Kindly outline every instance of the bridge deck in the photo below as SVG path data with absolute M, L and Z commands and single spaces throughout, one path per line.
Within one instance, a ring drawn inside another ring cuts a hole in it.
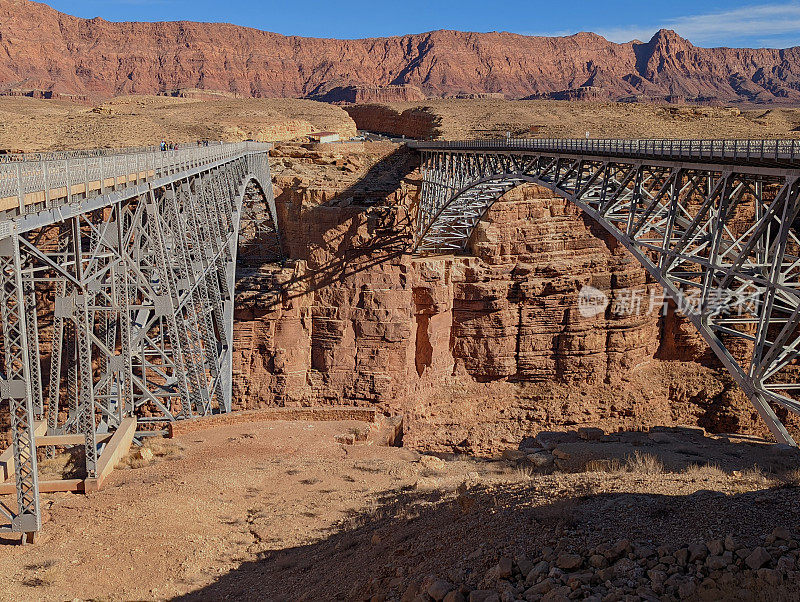
M 687 161 L 707 163 L 800 168 L 800 140 L 748 140 L 648 139 L 630 140 L 608 139 L 510 139 L 462 141 L 410 141 L 409 146 L 422 151 L 507 152 L 518 153 L 528 151 L 540 153 L 555 153 L 561 155 L 637 158 L 650 160 Z
M 59 207 L 79 199 L 158 179 L 168 175 L 184 172 L 213 163 L 234 158 L 244 153 L 263 151 L 269 148 L 269 144 L 249 143 L 228 144 L 214 143 L 209 146 L 191 146 L 178 150 L 161 151 L 156 147 L 151 147 L 9 155 L 0 158 L 0 221 Z

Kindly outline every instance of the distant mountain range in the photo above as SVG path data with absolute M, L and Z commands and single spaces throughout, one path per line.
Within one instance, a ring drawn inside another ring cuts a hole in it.
M 499 93 L 508 98 L 539 98 L 732 102 L 800 103 L 800 46 L 786 49 L 698 48 L 668 29 L 660 31 L 648 42 L 613 43 L 594 33 L 581 33 L 566 37 L 535 37 L 506 33 L 470 33 L 445 30 L 406 36 L 352 40 L 322 39 L 286 36 L 233 25 L 186 22 L 116 23 L 97 18 L 88 20 L 63 14 L 43 4 L 22 0 L 0 0 L 0 93 L 92 99 L 127 94 L 223 93 L 257 97 L 370 98 L 370 94 L 352 90 L 375 90 L 380 100 L 416 98 L 420 96 L 437 97 Z M 348 94 L 337 96 L 336 90 L 349 90 Z

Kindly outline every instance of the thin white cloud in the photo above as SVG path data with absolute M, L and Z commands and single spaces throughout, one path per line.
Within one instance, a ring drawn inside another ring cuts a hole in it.
M 730 45 L 728 40 L 753 39 L 764 45 L 768 45 L 774 40 L 785 41 L 792 33 L 798 36 L 795 44 L 800 44 L 800 3 L 789 3 L 742 7 L 726 11 L 674 18 L 651 26 L 633 25 L 628 27 L 614 28 L 597 32 L 608 39 L 617 42 L 626 42 L 635 39 L 646 41 L 660 28 L 674 29 L 678 34 L 698 44 Z

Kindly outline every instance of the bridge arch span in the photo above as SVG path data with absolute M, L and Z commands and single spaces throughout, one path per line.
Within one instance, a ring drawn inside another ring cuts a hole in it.
M 746 394 L 778 442 L 794 445 L 794 440 L 774 412 L 773 404 L 800 414 L 800 404 L 794 395 L 800 388 L 800 238 L 793 225 L 800 212 L 800 169 L 789 170 L 744 160 L 737 162 L 684 162 L 665 157 L 644 157 L 626 150 L 593 156 L 580 141 L 532 141 L 533 148 L 517 148 L 499 141 L 464 143 L 416 143 L 422 154 L 423 185 L 416 217 L 416 253 L 463 252 L 477 224 L 506 192 L 527 183 L 539 185 L 570 201 L 597 222 L 633 255 L 685 314 Z M 747 358 L 732 352 L 731 343 L 738 339 L 752 350 Z M 563 149 L 551 146 L 539 150 L 540 142 L 564 142 Z

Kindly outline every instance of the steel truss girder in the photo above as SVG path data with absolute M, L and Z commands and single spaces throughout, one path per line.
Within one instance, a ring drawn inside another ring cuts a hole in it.
M 684 312 L 748 396 L 779 443 L 795 444 L 770 404 L 775 404 L 800 414 L 800 401 L 793 396 L 800 382 L 800 240 L 794 226 L 800 213 L 800 171 L 748 165 L 687 164 L 657 159 L 583 156 L 550 152 L 473 150 L 441 147 L 422 150 L 422 192 L 416 212 L 416 253 L 463 252 L 476 226 L 493 204 L 512 188 L 529 182 L 546 187 L 574 203 L 625 245 Z M 748 299 L 748 308 L 719 306 L 722 299 Z M 743 356 L 736 341 L 744 341 L 752 351 Z
M 17 494 L 16 508 L 0 504 L 0 530 L 34 533 L 41 526 L 36 463 L 35 420 L 46 420 L 48 434 L 78 433 L 84 436 L 87 477 L 94 476 L 99 455 L 98 434 L 113 431 L 125 417 L 135 415 L 146 424 L 231 410 L 234 286 L 240 219 L 252 183 L 275 216 L 266 146 L 225 156 L 215 148 L 212 162 L 199 161 L 144 185 L 137 181 L 125 189 L 98 191 L 97 197 L 67 199 L 72 203 L 35 214 L 28 211 L 4 225 L 5 236 L 0 236 L 0 301 L 2 349 L 0 396 L 10 404 Z M 42 363 L 50 360 L 49 368 L 42 371 Z

